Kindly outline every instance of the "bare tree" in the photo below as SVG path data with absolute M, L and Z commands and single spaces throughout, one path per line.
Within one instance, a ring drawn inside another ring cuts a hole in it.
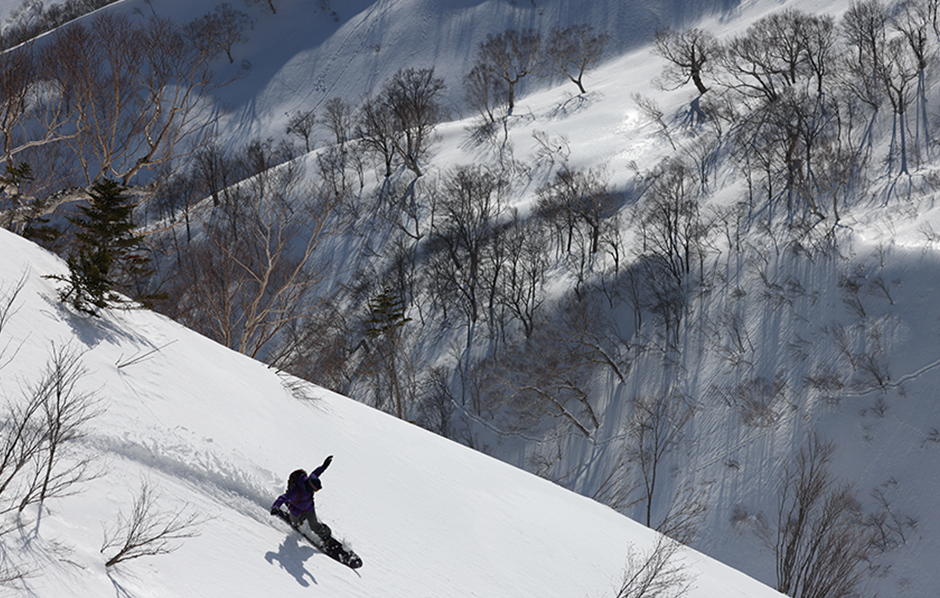
M 881 81 L 887 36 L 888 12 L 880 0 L 859 0 L 851 3 L 840 23 L 842 35 L 849 48 L 844 58 L 844 75 L 839 80 L 841 87 L 856 97 L 871 109 L 872 115 L 858 150 L 869 149 L 873 141 L 872 132 L 879 108 L 884 100 L 885 92 Z
M 505 82 L 507 89 L 508 113 L 511 114 L 515 105 L 516 85 L 526 76 L 535 71 L 539 63 L 541 48 L 541 34 L 531 29 L 522 31 L 510 29 L 495 35 L 489 34 L 484 42 L 480 44 L 476 65 L 491 69 L 494 74 Z
M 45 45 L 40 51 L 32 41 L 0 52 L 0 154 L 3 160 L 4 179 L 0 190 L 3 212 L 3 226 L 13 230 L 22 229 L 23 223 L 36 216 L 40 217 L 49 211 L 43 195 L 63 184 L 71 184 L 69 160 L 63 158 L 58 142 L 77 133 L 68 124 L 74 120 L 71 109 L 65 102 L 57 101 L 56 94 L 50 94 L 48 70 L 50 49 Z
M 25 272 L 17 281 L 8 286 L 0 287 L 0 339 L 4 329 L 11 319 L 19 310 L 18 298 L 26 284 L 27 276 Z M 6 343 L 0 346 L 0 370 L 9 363 L 13 356 L 7 356 L 7 354 L 10 344 Z
M 223 190 L 235 182 L 235 168 L 224 150 L 219 143 L 214 140 L 210 140 L 197 150 L 193 157 L 193 167 L 192 184 L 187 184 L 188 187 L 200 191 L 203 195 L 194 195 L 191 199 L 196 202 L 206 195 L 211 195 L 214 208 L 221 205 Z M 186 213 L 187 240 L 191 239 L 189 215 L 188 209 Z
M 13 160 L 16 155 L 32 146 L 46 143 L 51 138 L 55 137 L 56 131 L 64 120 L 63 111 L 59 104 L 40 103 L 38 112 L 32 101 L 36 91 L 36 82 L 40 77 L 41 61 L 31 43 L 27 43 L 0 53 L 0 116 L 0 145 L 2 145 L 3 159 L 8 166 L 14 164 Z M 45 130 L 40 130 L 39 135 L 30 131 L 35 128 L 34 121 L 45 124 Z
M 639 553 L 631 548 L 628 553 L 623 580 L 615 598 L 679 598 L 687 593 L 692 584 L 692 575 L 677 557 L 682 545 L 664 535 L 659 535 L 656 544 L 644 553 Z
M 30 469 L 34 464 L 37 456 L 41 454 L 44 445 L 43 404 L 43 396 L 27 393 L 21 401 L 9 400 L 4 408 L 2 434 L 0 434 L 0 502 L 0 514 L 5 514 L 18 509 L 23 495 L 29 493 L 29 485 L 22 477 L 31 478 Z
M 907 110 L 913 99 L 912 83 L 918 78 L 921 71 L 917 56 L 903 37 L 890 38 L 884 48 L 884 60 L 881 65 L 880 77 L 893 111 L 894 120 L 888 164 L 888 174 L 892 174 L 896 146 L 900 156 L 899 174 L 909 174 L 907 152 Z
M 914 149 L 918 152 L 923 144 L 925 153 L 929 154 L 932 141 L 928 126 L 926 88 L 927 68 L 936 55 L 937 49 L 928 34 L 928 29 L 932 22 L 936 24 L 937 12 L 937 4 L 918 0 L 908 0 L 901 3 L 898 11 L 893 20 L 894 27 L 906 41 L 910 50 L 916 61 L 918 72 L 916 96 Z
M 418 176 L 422 175 L 420 164 L 434 139 L 434 130 L 446 113 L 440 99 L 446 87 L 442 78 L 435 77 L 433 68 L 416 69 L 409 68 L 399 70 L 393 77 L 384 83 L 381 93 L 381 100 L 392 119 L 394 134 L 390 139 L 392 145 L 404 164 Z
M 34 456 L 33 469 L 20 498 L 18 510 L 22 512 L 30 504 L 45 502 L 48 498 L 66 496 L 74 492 L 76 484 L 94 477 L 91 457 L 77 457 L 74 451 L 75 443 L 86 437 L 87 425 L 99 412 L 97 401 L 92 394 L 77 390 L 78 382 L 88 374 L 81 362 L 81 355 L 69 346 L 59 347 L 52 345 L 50 358 L 43 376 L 38 383 L 29 389 L 29 394 L 40 401 L 43 435 L 39 450 Z
M 359 176 L 360 189 L 364 188 L 363 161 L 359 148 L 348 148 L 348 143 L 356 131 L 356 116 L 352 106 L 342 98 L 332 98 L 325 103 L 321 121 L 332 134 L 335 140 L 335 144 L 317 156 L 319 166 L 325 180 L 332 182 L 335 195 L 342 197 L 346 197 L 351 194 L 352 186 L 347 179 L 348 170 L 352 167 Z
M 220 52 L 225 52 L 230 64 L 234 62 L 232 51 L 232 46 L 237 43 L 245 43 L 249 39 L 245 31 L 253 25 L 250 16 L 234 8 L 229 3 L 222 3 L 209 12 L 191 22 L 185 26 L 184 30 L 193 43 L 208 55 L 213 56 Z
M 321 121 L 333 135 L 338 146 L 343 146 L 349 139 L 350 133 L 353 129 L 353 110 L 351 104 L 340 98 L 332 98 L 324 104 L 324 112 Z
M 586 70 L 594 66 L 599 61 L 610 38 L 608 33 L 596 33 L 592 25 L 580 24 L 562 28 L 557 26 L 553 28 L 549 36 L 545 52 L 550 59 L 555 70 L 560 74 L 568 78 L 577 85 L 581 94 L 587 93 L 582 83 L 583 77 Z
M 328 189 L 329 193 L 341 201 L 351 196 L 353 192 L 352 177 L 349 166 L 352 152 L 344 145 L 332 145 L 317 154 L 316 159 L 317 172 L 324 188 Z
M 720 55 L 722 50 L 721 46 L 711 33 L 695 28 L 680 33 L 669 29 L 662 29 L 655 34 L 653 52 L 666 59 L 668 63 L 662 74 L 662 80 L 668 88 L 675 88 L 685 85 L 690 81 L 694 84 L 700 95 L 705 94 L 708 90 L 703 77 L 711 71 Z
M 198 536 L 200 526 L 208 520 L 197 513 L 176 508 L 172 511 L 162 511 L 157 507 L 160 497 L 149 480 L 142 479 L 139 492 L 134 498 L 131 512 L 126 516 L 119 511 L 118 520 L 114 526 L 105 530 L 101 553 L 114 552 L 106 561 L 105 566 L 110 567 L 122 562 L 145 556 L 152 556 L 172 553 L 180 547 L 177 541 Z
M 645 524 L 649 527 L 654 527 L 653 512 L 658 493 L 660 480 L 668 456 L 677 449 L 683 439 L 685 427 L 691 419 L 694 412 L 694 407 L 689 398 L 673 392 L 665 391 L 656 395 L 636 397 L 633 401 L 633 413 L 625 427 L 627 438 L 626 452 L 628 461 L 638 469 L 641 479 L 642 501 L 645 511 Z M 656 529 L 662 528 L 669 520 L 668 512 L 661 522 L 655 525 Z M 677 539 L 682 541 L 695 530 L 685 530 Z
M 307 110 L 294 112 L 289 118 L 286 132 L 290 135 L 294 135 L 303 139 L 307 153 L 311 151 L 311 146 L 310 142 L 317 119 L 314 110 Z
M 394 140 L 396 132 L 395 116 L 390 107 L 379 98 L 372 96 L 366 96 L 360 104 L 356 114 L 355 134 L 366 150 L 377 156 L 381 161 L 384 168 L 384 178 L 391 177 L 396 154 Z
M 80 356 L 70 347 L 59 348 L 53 345 L 51 355 L 41 378 L 35 382 L 26 384 L 21 398 L 8 398 L 0 416 L 0 516 L 16 511 L 17 517 L 0 525 L 0 536 L 20 527 L 19 513 L 32 504 L 42 504 L 46 499 L 71 495 L 77 491 L 77 485 L 98 475 L 92 469 L 92 457 L 82 455 L 75 444 L 85 436 L 88 424 L 98 413 L 98 403 L 93 395 L 78 390 L 79 381 L 86 373 L 80 362 Z M 18 570 L 10 564 L 9 570 L 15 574 Z M 6 563 L 0 563 L 0 570 L 7 569 Z
M 493 69 L 487 65 L 478 63 L 471 70 L 464 78 L 465 101 L 472 108 L 478 112 L 486 124 L 494 123 L 496 119 L 494 113 L 497 106 L 505 101 L 506 90 L 503 79 L 497 77 Z
M 776 521 L 773 526 L 763 525 L 760 530 L 763 538 L 774 551 L 776 563 L 777 589 L 794 598 L 841 598 L 853 595 L 868 573 L 867 561 L 873 550 L 871 531 L 864 523 L 854 487 L 840 482 L 829 471 L 836 446 L 814 432 L 784 468 L 781 478 Z

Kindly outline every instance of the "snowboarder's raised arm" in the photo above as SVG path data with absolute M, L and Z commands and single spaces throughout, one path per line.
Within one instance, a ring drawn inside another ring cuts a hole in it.
M 328 467 L 332 461 L 333 457 L 332 454 L 326 458 L 321 466 L 315 469 L 312 473 L 313 476 L 318 478 Z

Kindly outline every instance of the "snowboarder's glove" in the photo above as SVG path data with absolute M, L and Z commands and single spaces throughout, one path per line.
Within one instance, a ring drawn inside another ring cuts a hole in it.
M 325 469 L 329 466 L 332 461 L 333 457 L 332 455 L 331 455 L 327 457 L 323 463 L 322 467 Z

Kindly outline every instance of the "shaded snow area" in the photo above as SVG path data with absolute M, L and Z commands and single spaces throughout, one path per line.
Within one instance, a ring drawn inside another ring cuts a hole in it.
M 654 533 L 612 510 L 541 479 L 338 395 L 276 375 L 274 371 L 205 339 L 160 316 L 144 311 L 110 311 L 93 320 L 66 311 L 56 298 L 55 282 L 41 277 L 66 271 L 58 258 L 5 231 L 0 234 L 2 296 L 10 298 L 22 282 L 0 336 L 4 358 L 0 378 L 4 399 L 13 401 L 37 382 L 54 346 L 78 354 L 83 372 L 74 393 L 92 396 L 99 412 L 70 459 L 89 459 L 97 477 L 76 485 L 77 495 L 49 500 L 41 514 L 32 506 L 18 520 L 22 528 L 1 537 L 4 557 L 30 574 L 23 582 L 28 595 L 42 597 L 287 596 L 388 597 L 436 596 L 610 596 L 619 586 L 629 550 L 642 552 L 656 543 Z M 155 490 L 157 513 L 198 513 L 200 535 L 179 542 L 179 549 L 169 555 L 145 557 L 104 568 L 113 551 L 100 554 L 104 532 L 129 513 L 143 478 Z M 335 455 L 318 498 L 318 515 L 363 558 L 364 566 L 355 572 L 327 557 L 267 513 L 292 468 L 317 466 L 327 454 Z M 691 549 L 678 554 L 692 581 L 690 596 L 777 596 L 775 591 Z
M 556 418 L 514 413 L 504 396 L 485 409 L 452 400 L 450 430 L 484 454 L 231 351 L 153 312 L 112 309 L 95 318 L 78 315 L 59 302 L 53 275 L 67 272 L 61 259 L 3 230 L 0 237 L 0 395 L 10 405 L 35 390 L 53 354 L 76 356 L 81 374 L 73 392 L 88 398 L 94 416 L 57 471 L 85 462 L 88 468 L 75 493 L 28 506 L 0 538 L 1 570 L 25 573 L 13 591 L 44 598 L 64 596 L 137 598 L 242 596 L 405 597 L 615 597 L 630 567 L 660 544 L 659 535 L 637 522 L 663 522 L 678 496 L 686 496 L 698 529 L 667 567 L 690 598 L 778 596 L 774 554 L 783 473 L 813 434 L 832 443 L 831 478 L 854 491 L 851 514 L 881 535 L 866 564 L 860 596 L 930 597 L 940 585 L 940 400 L 940 207 L 936 206 L 937 150 L 911 135 L 911 173 L 901 176 L 887 167 L 895 124 L 886 103 L 874 118 L 865 109 L 851 116 L 859 136 L 871 117 L 866 183 L 841 205 L 838 225 L 823 219 L 798 238 L 786 231 L 786 196 L 768 207 L 757 166 L 747 178 L 742 162 L 757 157 L 733 149 L 728 129 L 686 126 L 695 97 L 691 84 L 668 92 L 655 83 L 665 65 L 649 45 L 657 28 L 697 26 L 726 41 L 781 7 L 840 17 L 850 2 L 814 0 L 346 0 L 275 0 L 277 15 L 258 4 L 233 3 L 252 14 L 250 37 L 216 66 L 232 82 L 217 91 L 226 108 L 217 125 L 221 145 L 235 153 L 255 139 L 299 142 L 285 133 L 290 117 L 340 97 L 354 106 L 400 69 L 432 67 L 444 81 L 448 120 L 438 125 L 418 183 L 403 166 L 389 178 L 366 164 L 358 194 L 342 216 L 354 222 L 323 241 L 316 258 L 337 293 L 374 284 L 390 269 L 396 225 L 369 204 L 382 188 L 431 188 L 464 164 L 512 173 L 505 205 L 525 219 L 562 168 L 596 172 L 616 201 L 617 271 L 610 251 L 578 269 L 573 253 L 553 244 L 541 288 L 545 314 L 577 287 L 589 289 L 583 317 L 608 355 L 584 383 L 596 422 L 581 430 Z M 699 198 L 713 233 L 697 265 L 705 281 L 690 292 L 679 323 L 664 335 L 652 314 L 631 309 L 624 280 L 638 253 L 644 191 L 663 158 L 681 153 L 702 164 L 709 177 Z M 510 27 L 539 29 L 584 22 L 612 35 L 605 59 L 586 73 L 584 95 L 568 80 L 532 77 L 520 84 L 515 108 L 488 137 L 465 103 L 462 84 L 481 41 Z M 333 561 L 267 512 L 293 468 L 315 468 L 327 455 L 335 455 L 317 498 L 317 513 L 365 562 L 356 572 Z M 646 512 L 630 434 L 640 400 L 668 395 L 690 410 L 681 437 L 664 451 L 653 508 Z M 104 566 L 116 549 L 101 544 L 129 514 L 143 484 L 155 492 L 157 513 L 193 521 L 194 536 L 171 542 L 172 552 Z M 491 350 L 483 340 L 465 352 L 470 325 L 448 325 L 426 289 L 420 314 L 409 313 L 408 357 L 426 372 L 439 365 L 456 381 L 459 367 Z M 106 9 L 187 21 L 212 9 L 217 0 L 121 0 Z M 309 152 L 295 158 L 312 181 L 332 140 L 323 126 Z M 353 321 L 368 309 L 362 293 L 342 295 Z M 931 126 L 939 105 L 935 74 L 924 90 Z M 211 198 L 186 211 L 198 241 L 199 217 L 212 213 Z M 0 0 L 0 19 L 21 3 Z M 413 253 L 432 252 L 414 241 Z

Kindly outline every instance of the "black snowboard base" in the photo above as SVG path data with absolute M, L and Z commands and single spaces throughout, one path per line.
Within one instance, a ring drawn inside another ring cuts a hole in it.
M 316 536 L 312 537 L 293 524 L 288 513 L 282 510 L 278 510 L 273 513 L 289 524 L 309 542 L 328 556 L 352 569 L 359 569 L 363 564 L 361 558 L 352 551 L 344 547 L 341 543 L 331 536 L 324 541 Z

